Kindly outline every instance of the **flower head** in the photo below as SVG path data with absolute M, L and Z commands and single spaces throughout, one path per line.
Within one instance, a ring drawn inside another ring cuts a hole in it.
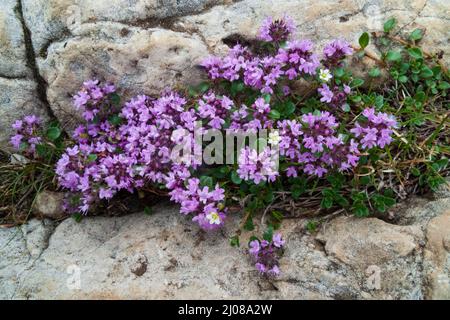
M 20 151 L 26 156 L 34 158 L 38 156 L 36 150 L 36 146 L 42 142 L 42 135 L 41 120 L 38 116 L 34 115 L 27 115 L 23 119 L 15 121 L 12 126 L 15 132 L 15 134 L 11 137 L 10 142 L 12 146 L 16 149 Z
M 249 244 L 249 252 L 255 262 L 255 267 L 259 273 L 263 275 L 275 277 L 280 274 L 279 263 L 279 259 L 282 255 L 283 249 L 285 242 L 282 238 L 281 234 L 277 233 L 273 237 L 271 241 L 263 240 L 252 240 Z
M 383 148 L 388 145 L 393 141 L 392 135 L 393 129 L 397 127 L 397 122 L 394 116 L 381 112 L 376 113 L 374 108 L 366 108 L 362 114 L 368 120 L 363 123 L 357 122 L 354 128 L 350 130 L 359 140 L 363 149 L 369 149 L 379 146 L 377 147 Z
M 260 28 L 259 37 L 262 41 L 280 43 L 289 39 L 290 35 L 294 32 L 296 28 L 295 23 L 293 19 L 286 15 L 281 19 L 275 20 L 271 17 L 266 18 L 263 23 L 262 27 Z
M 325 61 L 324 60 L 325 65 L 339 65 L 340 61 L 347 56 L 352 54 L 353 50 L 351 46 L 347 41 L 340 39 L 335 39 L 325 46 L 324 50 L 323 50 Z
M 259 153 L 254 149 L 247 147 L 242 149 L 238 159 L 238 168 L 237 172 L 242 180 L 250 180 L 257 184 L 266 181 L 273 182 L 279 174 L 277 170 L 277 165 L 275 156 L 275 151 L 267 147 L 260 153 Z

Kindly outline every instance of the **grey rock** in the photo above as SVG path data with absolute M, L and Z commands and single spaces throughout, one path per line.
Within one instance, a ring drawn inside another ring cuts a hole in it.
M 146 256 L 143 254 L 136 254 L 135 256 L 131 257 L 130 265 L 130 269 L 132 273 L 133 273 L 138 277 L 143 275 L 147 270 L 148 261 Z
M 133 1 L 125 0 L 99 0 L 95 1 L 87 0 L 22 0 L 23 2 L 25 20 L 31 31 L 36 54 L 42 56 L 46 54 L 46 49 L 52 42 L 69 37 L 71 33 L 85 23 L 100 22 L 110 21 L 111 22 L 120 22 L 131 25 L 153 26 L 157 26 L 162 19 L 172 18 L 202 11 L 211 6 L 229 1 L 219 0 L 138 0 Z
M 448 177 L 445 179 L 445 183 L 441 184 L 438 188 L 434 193 L 435 198 L 439 199 L 446 198 L 450 198 L 450 177 Z
M 24 156 L 20 154 L 11 154 L 10 157 L 10 162 L 11 164 L 24 165 L 28 163 L 29 163 L 29 159 L 28 159 Z
M 64 199 L 64 193 L 60 192 L 43 191 L 37 195 L 34 204 L 34 210 L 36 214 L 51 219 L 59 219 L 65 216 L 63 205 Z
M 28 224 L 21 227 L 14 228 L 0 229 L 0 296 L 4 299 L 11 299 L 15 298 L 16 293 L 25 279 L 29 271 L 31 271 L 48 245 L 49 239 L 54 228 L 53 223 L 47 220 L 41 221 L 35 220 L 31 220 Z
M 428 223 L 426 232 L 427 242 L 424 252 L 424 268 L 429 286 L 427 294 L 430 299 L 445 300 L 450 300 L 450 207 L 447 212 L 434 218 Z
M 30 71 L 27 65 L 25 42 L 24 39 L 22 25 L 17 12 L 17 0 L 2 0 L 0 3 L 0 77 L 13 78 L 22 78 L 30 75 Z
M 226 298 L 261 299 L 428 299 L 445 296 L 446 288 L 439 284 L 448 269 L 443 252 L 448 255 L 449 240 L 446 226 L 449 203 L 439 200 L 415 211 L 428 211 L 439 231 L 428 225 L 428 220 L 419 220 L 415 225 L 403 226 L 393 225 L 374 218 L 364 219 L 341 217 L 326 223 L 317 236 L 306 233 L 302 221 L 288 220 L 284 222 L 281 230 L 287 242 L 285 254 L 280 261 L 282 273 L 278 279 L 260 278 L 244 248 L 251 234 L 245 232 L 241 238 L 242 247 L 238 249 L 231 247 L 228 241 L 240 223 L 240 215 L 231 215 L 225 229 L 218 233 L 205 233 L 178 212 L 178 207 L 163 203 L 153 208 L 154 215 L 134 214 L 122 217 L 87 217 L 79 223 L 72 219 L 68 219 L 59 224 L 51 235 L 42 231 L 41 223 L 34 220 L 19 230 L 32 230 L 22 232 L 17 229 L 0 229 L 0 279 L 7 279 L 0 285 L 0 297 L 22 299 L 165 299 L 222 299 Z

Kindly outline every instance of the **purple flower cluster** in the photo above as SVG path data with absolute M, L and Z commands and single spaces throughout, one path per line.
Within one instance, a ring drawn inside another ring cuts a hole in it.
M 336 169 L 340 171 L 349 170 L 357 165 L 359 158 L 358 144 L 353 140 L 346 144 L 341 136 L 336 134 L 336 129 L 338 125 L 334 116 L 327 112 L 322 112 L 319 114 L 307 114 L 302 116 L 301 123 L 294 120 L 285 120 L 278 122 L 277 126 L 280 128 L 281 141 L 279 146 L 281 155 L 286 157 L 287 160 L 299 164 L 299 166 L 288 166 L 286 173 L 288 177 L 297 177 L 299 169 L 310 175 L 314 175 L 321 177 L 331 169 Z
M 223 202 L 225 198 L 224 190 L 217 185 L 212 190 L 207 186 L 201 187 L 199 178 L 192 178 L 187 181 L 186 186 L 176 188 L 170 192 L 171 200 L 181 205 L 181 213 L 186 214 L 195 214 L 193 221 L 197 222 L 202 229 L 207 230 L 213 230 L 219 228 L 223 225 L 226 216 L 224 209 Z
M 279 44 L 283 42 L 288 40 L 290 36 L 296 29 L 295 23 L 293 19 L 286 15 L 281 19 L 274 20 L 272 17 L 267 17 L 264 21 L 260 29 L 259 35 L 259 39 L 268 42 L 272 42 L 276 44 Z
M 67 149 L 57 164 L 56 172 L 61 186 L 71 191 L 72 195 L 68 200 L 66 205 L 68 210 L 87 213 L 91 205 L 100 199 L 111 199 L 120 189 L 132 192 L 148 183 L 162 184 L 171 191 L 172 200 L 181 204 L 181 213 L 194 215 L 193 220 L 206 230 L 215 229 L 223 225 L 225 214 L 222 202 L 224 198 L 224 189 L 217 187 L 212 191 L 207 187 L 200 188 L 200 181 L 190 175 L 200 164 L 195 156 L 201 147 L 195 144 L 194 138 L 195 120 L 200 119 L 207 119 L 210 127 L 220 129 L 233 103 L 229 98 L 216 96 L 212 91 L 200 98 L 198 110 L 187 107 L 186 99 L 175 92 L 166 90 L 157 100 L 143 95 L 135 97 L 125 104 L 120 113 L 118 123 L 112 124 L 108 112 L 112 104 L 107 94 L 92 97 L 92 92 L 103 92 L 97 80 L 86 82 L 75 98 L 76 103 L 84 106 L 87 123 L 77 128 L 74 133 L 75 146 Z M 194 152 L 190 152 L 182 160 L 171 154 L 175 147 L 180 145 L 189 145 Z M 101 121 L 93 121 L 93 116 L 104 115 Z M 88 93 L 87 100 L 78 101 Z
M 272 276 L 277 276 L 280 274 L 279 263 L 279 257 L 281 256 L 285 242 L 282 238 L 281 234 L 277 233 L 273 235 L 271 242 L 264 240 L 254 240 L 249 243 L 249 252 L 253 258 L 255 262 L 255 266 L 258 271 L 262 274 Z
M 208 126 L 214 129 L 222 129 L 225 123 L 225 120 L 228 116 L 228 114 L 234 103 L 231 99 L 226 96 L 218 97 L 211 91 L 203 96 L 198 102 L 198 113 L 201 119 L 204 119 L 208 121 Z
M 312 75 L 316 74 L 316 69 L 319 67 L 320 63 L 317 55 L 312 52 L 314 46 L 311 40 L 303 40 L 299 41 L 291 41 L 287 43 L 286 48 L 281 48 L 278 53 L 277 58 L 284 66 L 284 73 L 290 81 L 296 79 L 299 75 L 304 74 Z
M 105 84 L 104 86 L 100 86 L 98 80 L 90 80 L 83 83 L 83 87 L 74 97 L 74 104 L 77 110 L 83 110 L 83 118 L 87 121 L 92 121 L 96 116 L 100 116 L 99 114 L 101 110 L 104 111 L 104 107 L 103 103 L 105 102 L 108 95 L 115 92 L 116 90 L 115 86 L 111 84 Z M 107 114 L 110 112 L 109 110 Z
M 269 119 L 268 115 L 271 110 L 270 104 L 266 102 L 264 98 L 260 97 L 261 98 L 257 98 L 250 108 L 243 104 L 239 109 L 235 110 L 231 113 L 231 123 L 229 129 L 233 131 L 239 130 L 243 130 L 249 132 L 255 132 L 262 129 L 269 129 L 273 128 L 273 120 Z
M 34 115 L 25 116 L 22 120 L 16 120 L 12 127 L 15 131 L 15 135 L 12 136 L 10 142 L 13 147 L 18 150 L 22 152 L 26 155 L 32 157 L 36 156 L 36 146 L 42 142 L 41 133 L 41 119 Z
M 381 112 L 375 113 L 375 108 L 366 108 L 362 114 L 367 120 L 366 122 L 362 123 L 357 122 L 355 128 L 349 130 L 359 139 L 362 149 L 370 149 L 376 147 L 384 148 L 387 145 L 391 143 L 393 139 L 392 137 L 393 129 L 397 127 L 397 122 L 394 116 Z
M 279 174 L 277 168 L 278 170 L 276 155 L 277 157 L 276 151 L 268 147 L 264 148 L 262 152 L 258 153 L 258 151 L 250 147 L 246 147 L 241 149 L 238 159 L 238 168 L 237 172 L 240 178 L 246 181 L 252 181 L 256 184 L 267 181 L 270 182 L 274 182 Z
M 321 97 L 320 101 L 328 104 L 334 108 L 341 108 L 345 104 L 347 100 L 347 96 L 351 93 L 351 89 L 348 85 L 344 85 L 342 91 L 338 86 L 334 86 L 333 90 L 331 90 L 329 86 L 326 84 L 322 84 L 322 85 L 318 90 L 318 91 L 321 96 Z
M 286 77 L 291 80 L 295 79 L 301 75 L 314 75 L 320 64 L 318 57 L 312 52 L 313 48 L 313 43 L 307 39 L 302 41 L 288 41 L 285 48 L 279 48 L 273 55 L 259 56 L 252 53 L 249 48 L 238 45 L 234 46 L 229 52 L 228 56 L 222 59 L 217 57 L 209 57 L 202 62 L 202 66 L 206 69 L 210 78 L 214 80 L 223 79 L 231 82 L 236 81 L 241 81 L 246 85 L 258 90 L 262 93 L 273 94 L 275 86 L 279 83 Z M 290 18 L 286 18 L 274 21 L 270 17 L 265 23 L 261 31 L 260 37 L 267 41 L 285 41 L 294 28 L 294 24 Z
M 335 66 L 339 65 L 341 60 L 347 56 L 353 54 L 353 50 L 351 46 L 347 41 L 341 39 L 337 39 L 326 45 L 323 51 L 324 57 L 324 66 Z

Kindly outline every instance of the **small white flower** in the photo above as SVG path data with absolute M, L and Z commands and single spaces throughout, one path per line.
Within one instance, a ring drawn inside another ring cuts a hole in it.
M 333 77 L 330 71 L 331 70 L 325 69 L 320 69 L 319 74 L 319 78 L 323 81 L 327 82 Z
M 278 131 L 274 131 L 269 134 L 269 138 L 268 140 L 269 144 L 274 145 L 278 145 L 281 140 L 281 138 Z
M 208 220 L 210 224 L 214 224 L 218 225 L 222 222 L 221 221 L 219 214 L 216 212 L 210 212 L 206 217 Z

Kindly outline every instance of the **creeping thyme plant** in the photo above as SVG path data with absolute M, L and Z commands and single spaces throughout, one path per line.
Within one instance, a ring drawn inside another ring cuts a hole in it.
M 172 201 L 180 205 L 180 211 L 205 230 L 221 229 L 231 214 L 242 214 L 241 230 L 255 231 L 255 218 L 260 218 L 260 226 L 266 229 L 262 237 L 252 236 L 249 242 L 249 252 L 259 273 L 275 277 L 280 271 L 278 261 L 286 242 L 277 230 L 285 217 L 304 217 L 310 219 L 308 230 L 312 231 L 323 219 L 341 212 L 352 213 L 359 217 L 383 213 L 398 200 L 414 193 L 424 193 L 441 185 L 448 174 L 449 138 L 448 72 L 438 58 L 421 50 L 417 45 L 424 31 L 417 29 L 406 40 L 394 34 L 395 18 L 385 23 L 384 32 L 362 35 L 356 48 L 341 38 L 327 44 L 321 53 L 316 51 L 313 41 L 292 39 L 296 23 L 286 16 L 277 20 L 268 18 L 260 29 L 258 39 L 248 46 L 237 42 L 225 57 L 211 56 L 200 63 L 210 80 L 183 92 L 166 90 L 158 97 L 138 96 L 122 104 L 115 85 L 97 80 L 86 81 L 80 91 L 74 95 L 74 106 L 82 115 L 84 120 L 73 132 L 55 166 L 56 179 L 60 188 L 67 192 L 65 207 L 69 213 L 86 214 L 99 203 L 111 199 L 120 191 L 136 192 L 150 187 L 156 190 L 165 190 Z M 253 145 L 248 143 L 237 150 L 235 163 L 206 165 L 196 157 L 207 144 L 197 141 L 194 133 L 199 120 L 204 131 L 212 129 L 228 132 L 268 130 L 268 138 Z M 43 139 L 39 134 L 40 122 L 36 117 L 29 116 L 13 124 L 17 133 L 10 142 L 27 157 L 39 159 L 61 134 L 57 127 L 51 127 Z M 365 80 L 353 76 L 349 68 L 363 58 L 373 60 L 373 66 Z M 191 152 L 180 161 L 173 161 L 171 151 L 178 145 L 191 146 Z M 381 57 L 364 51 L 371 40 L 380 51 Z M 231 239 L 231 245 L 240 246 L 240 229 Z

